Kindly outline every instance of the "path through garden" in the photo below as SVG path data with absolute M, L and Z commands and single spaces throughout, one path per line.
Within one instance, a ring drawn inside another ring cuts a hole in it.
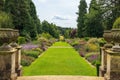
M 57 42 L 54 44 L 46 51 L 35 61 L 28 67 L 24 67 L 23 74 L 25 76 L 29 76 L 44 75 L 78 75 L 91 76 L 95 76 L 96 74 L 96 69 L 94 68 L 87 62 L 81 57 L 79 55 L 74 49 L 75 48 L 73 48 L 68 44 L 64 42 Z

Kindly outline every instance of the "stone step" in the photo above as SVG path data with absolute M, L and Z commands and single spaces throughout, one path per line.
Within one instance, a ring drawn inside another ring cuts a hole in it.
M 103 77 L 99 77 L 85 76 L 21 76 L 20 78 L 19 76 L 17 80 L 104 80 L 104 78 Z

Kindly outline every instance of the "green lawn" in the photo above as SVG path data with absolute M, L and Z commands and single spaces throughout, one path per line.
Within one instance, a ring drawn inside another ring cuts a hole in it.
M 64 48 L 67 47 L 71 47 L 70 45 L 64 42 L 55 42 L 57 43 L 53 44 L 53 46 L 43 53 L 41 57 L 40 57 L 28 67 L 24 67 L 23 70 L 23 75 L 26 76 L 42 75 L 80 75 L 91 76 L 95 76 L 96 74 L 96 69 L 92 67 L 81 57 L 79 55 L 73 48 Z M 60 48 L 57 46 L 63 46 L 63 48 L 60 47 Z

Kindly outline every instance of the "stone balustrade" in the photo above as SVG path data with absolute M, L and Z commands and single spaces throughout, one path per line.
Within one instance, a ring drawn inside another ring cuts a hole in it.
M 99 74 L 102 78 L 103 76 L 105 80 L 120 80 L 120 48 L 119 44 L 120 40 L 119 41 L 120 38 L 117 37 L 120 37 L 120 36 L 116 33 L 120 33 L 120 31 L 118 31 L 115 33 L 114 31 L 114 34 L 112 34 L 109 32 L 108 34 L 104 33 L 105 34 L 104 37 L 107 42 L 107 44 L 106 44 L 102 47 L 101 48 L 101 61 L 100 72 Z M 112 42 L 114 44 L 116 45 L 113 45 L 109 42 Z M 110 41 L 107 41 L 108 40 Z
M 21 64 L 20 60 L 21 62 L 21 46 L 20 46 L 16 43 L 15 42 L 15 41 L 19 35 L 18 31 L 17 30 L 9 29 L 0 29 L 0 42 L 2 45 L 0 47 L 0 80 L 16 80 L 18 75 L 19 77 L 21 74 L 21 67 L 20 62 Z

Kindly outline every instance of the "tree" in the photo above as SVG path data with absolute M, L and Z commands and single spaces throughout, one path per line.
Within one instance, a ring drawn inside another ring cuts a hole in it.
M 42 29 L 44 33 L 48 33 L 54 37 L 54 38 L 58 38 L 59 37 L 59 33 L 58 29 L 56 25 L 52 23 L 51 24 L 46 21 L 43 21 L 42 24 Z
M 101 19 L 102 20 L 101 10 L 99 5 L 96 0 L 92 0 L 90 4 L 89 12 L 90 13 L 86 14 L 85 24 L 86 28 L 85 26 L 85 32 L 84 32 L 86 37 L 102 37 L 103 33 L 103 28 L 102 23 Z
M 103 15 L 102 13 L 103 19 L 104 20 L 103 23 L 104 23 L 105 29 L 110 30 L 111 29 L 113 24 L 117 17 L 118 18 L 120 15 L 120 8 L 119 3 L 120 5 L 120 0 L 99 0 L 99 2 L 103 11 Z
M 77 24 L 78 30 L 78 37 L 83 37 L 83 33 L 85 25 L 84 24 L 85 19 L 85 15 L 87 12 L 87 4 L 85 0 L 81 0 L 80 3 L 79 8 L 79 12 L 77 13 L 78 15 L 77 23 L 79 24 Z
M 34 25 L 38 34 L 42 33 L 42 27 L 40 21 L 37 16 L 36 9 L 36 8 L 34 4 L 31 0 L 29 0 L 30 2 L 29 1 L 30 7 L 29 12 L 34 22 Z
M 72 29 L 70 33 L 70 37 L 73 38 L 77 37 L 76 36 L 77 30 L 76 29 Z
M 35 20 L 36 24 L 37 33 L 40 34 L 42 33 L 42 25 L 40 21 L 41 20 L 37 18 L 36 22 Z
M 53 36 L 55 38 L 59 38 L 59 32 L 57 26 L 55 24 L 51 23 L 49 27 L 49 34 Z
M 65 38 L 70 38 L 70 30 L 68 29 L 66 29 L 64 35 Z
M 2 11 L 0 11 L 0 28 L 14 28 L 13 23 L 12 25 L 12 20 L 9 14 L 6 13 Z
M 20 32 L 20 35 L 27 37 L 29 36 L 34 39 L 35 38 L 37 33 L 35 24 L 34 19 L 34 15 L 37 15 L 33 13 L 36 12 L 34 11 L 36 10 L 31 7 L 32 5 L 32 1 L 30 0 L 5 0 L 5 10 L 6 12 L 11 14 L 13 21 L 13 23 L 15 27 L 16 30 L 17 28 Z
M 0 11 L 3 11 L 4 7 L 4 0 L 0 0 Z
M 44 20 L 42 23 L 42 29 L 44 33 L 49 32 L 49 26 L 50 24 L 46 21 Z

